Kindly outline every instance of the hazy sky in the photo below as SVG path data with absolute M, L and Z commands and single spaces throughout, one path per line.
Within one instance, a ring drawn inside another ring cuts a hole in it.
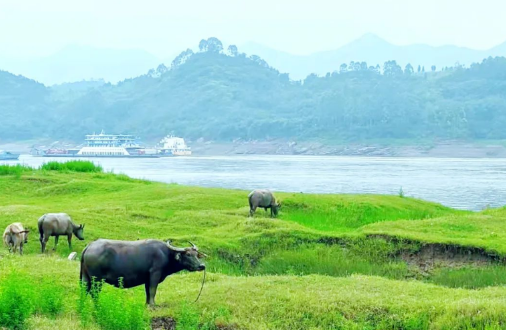
M 0 55 L 29 57 L 50 54 L 69 44 L 114 48 L 132 48 L 143 49 L 163 58 L 189 47 L 195 47 L 200 39 L 214 36 L 227 43 L 241 44 L 248 41 L 255 41 L 274 48 L 297 54 L 305 54 L 323 50 L 334 49 L 368 32 L 372 32 L 395 44 L 426 43 L 432 45 L 452 44 L 479 49 L 485 49 L 506 41 L 506 1 L 500 0 L 321 0 L 193 0 L 186 1 L 152 0 L 0 0 Z

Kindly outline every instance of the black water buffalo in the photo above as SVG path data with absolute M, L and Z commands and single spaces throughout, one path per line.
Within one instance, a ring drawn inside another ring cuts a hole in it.
M 59 236 L 67 236 L 70 250 L 71 248 L 71 241 L 73 233 L 79 240 L 84 240 L 84 225 L 75 225 L 68 214 L 64 213 L 46 213 L 38 219 L 38 226 L 40 237 L 41 247 L 42 253 L 44 253 L 47 242 L 51 236 L 55 236 L 55 245 L 53 249 L 54 251 L 58 243 Z
M 180 248 L 172 246 L 169 241 L 165 243 L 157 240 L 150 240 L 126 241 L 99 239 L 88 245 L 83 251 L 81 258 L 80 278 L 82 283 L 86 285 L 86 290 L 90 293 L 93 277 L 97 281 L 102 281 L 120 288 L 120 278 L 122 288 L 128 288 L 145 284 L 146 304 L 153 305 L 158 284 L 164 281 L 167 276 L 183 270 L 194 271 L 201 271 L 205 269 L 205 265 L 198 259 L 206 256 L 192 243 L 192 247 L 186 248 Z
M 271 213 L 271 217 L 277 216 L 279 210 L 282 204 L 276 202 L 276 200 L 272 193 L 268 190 L 262 190 L 258 189 L 251 192 L 248 196 L 249 203 L 250 209 L 249 216 L 253 216 L 255 212 L 257 207 L 264 208 L 265 210 L 270 209 Z

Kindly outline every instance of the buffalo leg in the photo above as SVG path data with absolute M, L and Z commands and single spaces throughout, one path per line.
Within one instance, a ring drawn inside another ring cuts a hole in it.
M 256 210 L 256 208 L 257 207 L 254 206 L 250 207 L 250 211 L 249 216 L 252 217 Z
M 68 235 L 68 241 L 69 249 L 72 249 L 71 242 L 72 238 L 72 234 Z
M 41 245 L 42 253 L 46 252 L 45 251 L 46 246 L 49 239 L 49 236 L 44 235 L 42 242 L 41 240 Z
M 20 247 L 20 255 L 23 255 L 23 242 L 21 242 Z
M 53 249 L 54 250 L 56 250 L 59 238 L 58 234 L 56 237 L 55 235 L 55 245 Z
M 149 283 L 146 283 L 145 290 L 146 288 L 146 304 L 150 305 L 154 305 L 154 301 L 157 289 L 157 287 L 161 277 L 161 273 L 159 272 L 154 272 L 150 274 L 150 276 Z
M 91 292 L 91 284 L 92 286 L 91 280 L 89 276 L 85 271 L 81 271 L 81 275 L 80 282 L 81 280 L 81 285 L 86 285 L 86 289 L 85 287 L 86 293 L 90 294 Z

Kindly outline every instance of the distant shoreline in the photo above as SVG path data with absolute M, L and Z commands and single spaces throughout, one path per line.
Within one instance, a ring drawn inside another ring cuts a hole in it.
M 272 141 L 270 142 L 263 141 L 261 142 L 208 143 L 194 143 L 190 144 L 194 155 L 246 155 L 250 154 L 255 155 L 308 155 L 351 156 L 394 157 L 455 158 L 506 158 L 506 146 L 492 142 L 486 142 L 478 144 L 467 142 L 452 142 L 440 143 L 433 145 L 398 145 L 392 144 L 386 145 L 370 143 L 371 144 L 337 144 L 333 145 L 329 144 L 305 142 L 300 143 Z
M 463 142 L 454 141 L 431 144 L 408 144 L 382 143 L 330 144 L 319 142 L 290 142 L 277 140 L 275 141 L 262 141 L 208 142 L 196 141 L 188 143 L 192 150 L 194 156 L 268 155 L 304 155 L 321 156 L 325 155 L 336 156 L 405 157 L 442 158 L 506 158 L 506 146 L 495 141 Z M 51 145 L 48 141 L 40 142 L 27 141 L 29 142 L 10 142 L 0 143 L 0 149 L 23 154 L 29 154 L 31 145 Z

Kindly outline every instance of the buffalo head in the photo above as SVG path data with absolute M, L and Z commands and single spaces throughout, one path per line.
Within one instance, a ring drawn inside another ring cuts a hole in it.
M 81 224 L 75 228 L 74 229 L 73 231 L 75 236 L 80 240 L 84 240 L 84 224 Z
M 198 259 L 206 257 L 205 253 L 200 252 L 195 244 L 188 242 L 193 246 L 188 248 L 180 248 L 172 246 L 168 240 L 167 245 L 170 250 L 176 252 L 174 259 L 178 261 L 182 268 L 189 271 L 200 271 L 205 270 L 205 265 Z
M 23 239 L 23 243 L 26 244 L 28 243 L 28 233 L 31 231 L 27 230 L 24 230 L 20 232 L 22 235 Z
M 279 211 L 281 208 L 281 202 L 279 201 L 272 207 L 273 213 L 276 217 L 277 216 Z

